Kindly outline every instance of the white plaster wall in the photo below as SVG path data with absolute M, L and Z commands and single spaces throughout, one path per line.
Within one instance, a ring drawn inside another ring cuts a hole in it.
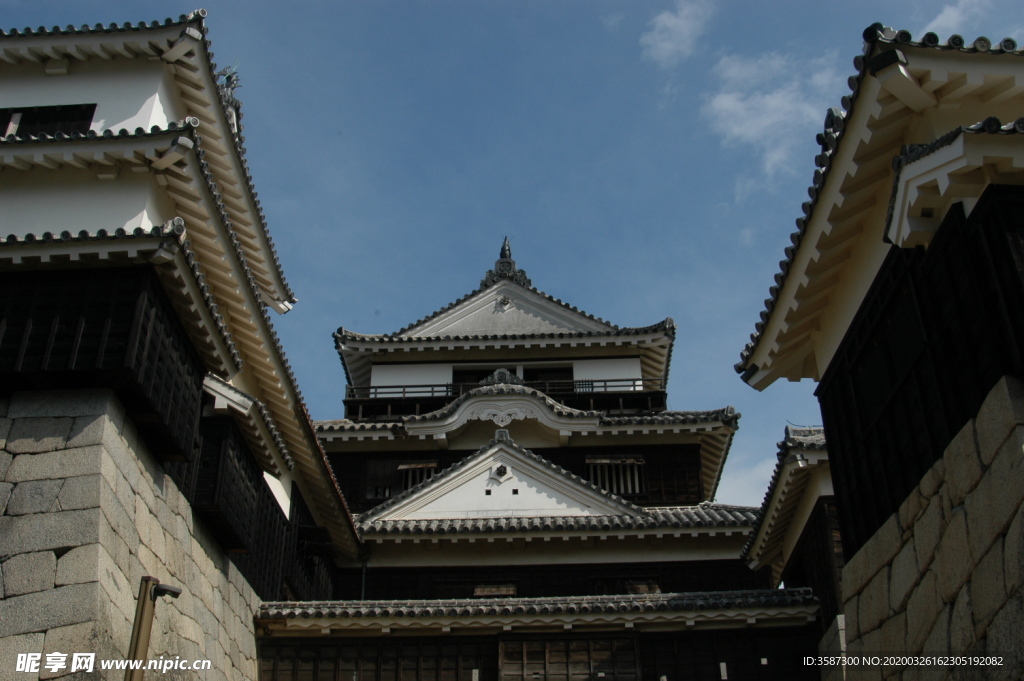
M 161 61 L 137 60 L 114 60 L 110 62 L 91 60 L 83 63 L 73 62 L 67 75 L 46 76 L 42 64 L 14 67 L 8 65 L 0 69 L 0 79 L 5 83 L 0 93 L 0 108 L 86 104 L 98 104 L 91 128 L 98 132 L 108 128 L 116 131 L 122 128 L 133 131 L 139 126 L 148 131 L 153 125 L 165 127 L 169 121 L 183 119 L 185 110 L 175 92 L 167 66 Z
M 577 360 L 573 362 L 573 374 L 575 380 L 641 379 L 642 377 L 640 360 L 637 356 L 630 358 L 616 358 L 589 360 Z M 610 390 L 631 390 L 640 389 L 639 384 L 635 387 L 628 385 L 613 385 L 609 386 Z
M 586 506 L 578 500 L 570 498 L 565 494 L 519 470 L 510 462 L 495 461 L 494 466 L 504 463 L 509 469 L 509 476 L 500 482 L 492 476 L 490 467 L 480 471 L 470 479 L 419 509 L 408 514 L 409 519 L 448 518 L 564 516 L 588 516 L 600 514 L 594 509 Z
M 5 172 L 0 188 L 0 231 L 3 235 L 16 234 L 69 231 L 76 233 L 81 230 L 150 228 L 174 217 L 173 206 L 148 173 L 135 173 L 122 169 L 116 181 L 100 180 L 93 172 L 66 169 L 57 171 Z
M 446 384 L 452 381 L 453 372 L 451 364 L 395 364 L 391 365 L 374 365 L 371 370 L 371 386 L 426 385 Z

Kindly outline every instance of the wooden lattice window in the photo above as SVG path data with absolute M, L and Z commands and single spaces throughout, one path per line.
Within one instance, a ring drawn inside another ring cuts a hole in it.
M 625 496 L 641 495 L 646 492 L 646 484 L 644 462 L 644 458 L 621 458 L 587 457 L 588 473 L 590 481 L 607 491 L 614 494 Z
M 421 462 L 417 463 L 401 464 L 397 467 L 401 475 L 402 483 L 402 487 L 401 491 L 405 491 L 432 478 L 436 470 L 437 466 L 437 462 Z
M 82 104 L 80 105 L 45 106 L 0 109 L 0 137 L 15 135 L 20 137 L 37 136 L 45 134 L 52 136 L 59 132 L 68 135 L 75 133 L 83 134 L 89 131 L 97 104 Z

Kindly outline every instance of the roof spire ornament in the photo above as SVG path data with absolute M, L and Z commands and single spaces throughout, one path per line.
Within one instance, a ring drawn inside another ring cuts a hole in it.
M 493 270 L 489 270 L 481 282 L 481 289 L 494 284 L 503 279 L 508 279 L 527 287 L 532 287 L 532 283 L 524 271 L 516 268 L 516 264 L 511 255 L 511 248 L 509 239 L 506 235 L 502 245 L 499 258 L 496 262 Z

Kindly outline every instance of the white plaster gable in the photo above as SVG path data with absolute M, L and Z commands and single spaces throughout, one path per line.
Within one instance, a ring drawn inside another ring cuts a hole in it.
M 614 330 L 614 326 L 583 314 L 553 300 L 541 293 L 506 279 L 459 303 L 423 324 L 407 329 L 401 336 L 433 337 L 440 336 L 472 336 L 496 334 L 528 334 L 602 332 Z
M 491 517 L 533 517 L 637 515 L 639 509 L 608 494 L 506 440 L 498 440 L 466 461 L 457 464 L 405 498 L 378 513 L 370 512 L 365 520 L 461 519 Z

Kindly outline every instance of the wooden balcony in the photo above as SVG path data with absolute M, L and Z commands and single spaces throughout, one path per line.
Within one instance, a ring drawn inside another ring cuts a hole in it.
M 558 380 L 523 382 L 523 386 L 534 389 L 569 407 L 584 410 L 599 410 L 614 414 L 627 414 L 650 411 L 663 411 L 666 407 L 665 381 L 661 379 L 629 378 L 609 379 Z M 478 383 L 446 383 L 379 386 L 347 386 L 344 403 L 346 418 L 357 420 L 396 420 L 403 416 L 427 413 L 441 408 L 453 400 L 471 391 L 483 387 Z

